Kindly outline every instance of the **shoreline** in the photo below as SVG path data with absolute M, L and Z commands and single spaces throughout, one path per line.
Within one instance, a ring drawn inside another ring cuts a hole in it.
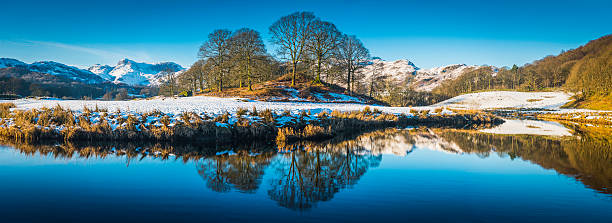
M 408 114 L 398 114 L 386 113 L 368 106 L 358 111 L 341 111 L 335 110 L 331 112 L 321 109 L 317 112 L 303 110 L 297 115 L 288 110 L 278 113 L 269 109 L 259 111 L 255 107 L 251 110 L 240 108 L 233 113 L 214 114 L 189 112 L 174 114 L 157 111 L 142 113 L 116 111 L 112 113 L 105 109 L 84 107 L 82 111 L 75 111 L 61 107 L 23 110 L 15 110 L 12 104 L 1 104 L 0 137 L 17 141 L 28 142 L 44 140 L 83 141 L 101 140 L 105 141 L 198 142 L 204 143 L 225 144 L 237 141 L 263 141 L 292 142 L 302 140 L 324 140 L 343 135 L 390 127 L 421 126 L 464 128 L 473 128 L 486 125 L 491 126 L 503 123 L 502 119 L 492 115 L 481 113 L 460 113 L 439 109 L 432 112 L 428 110 L 418 111 L 414 110 Z

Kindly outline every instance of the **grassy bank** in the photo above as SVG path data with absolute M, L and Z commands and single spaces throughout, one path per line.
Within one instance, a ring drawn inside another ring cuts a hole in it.
M 420 125 L 443 127 L 470 128 L 482 125 L 496 125 L 504 121 L 494 116 L 483 114 L 475 114 L 445 113 L 441 110 L 416 112 L 408 114 L 395 114 L 385 113 L 367 107 L 361 111 L 340 112 L 340 111 L 312 113 L 305 111 L 297 114 L 286 111 L 279 113 L 271 110 L 241 109 L 234 113 L 226 113 L 218 115 L 203 113 L 186 112 L 179 114 L 172 114 L 156 111 L 143 113 L 124 112 L 119 110 L 111 112 L 98 108 L 85 108 L 81 111 L 74 111 L 60 107 L 24 110 L 11 110 L 14 105 L 8 103 L 0 105 L 0 136 L 6 139 L 29 142 L 44 140 L 83 141 L 138 141 L 161 142 L 197 142 L 223 144 L 239 141 L 269 141 L 290 142 L 300 140 L 323 140 L 344 134 L 357 133 L 369 130 L 397 126 Z
M 537 114 L 539 113 L 533 114 L 535 118 L 543 120 L 564 121 L 578 123 L 599 125 L 612 126 L 612 112 L 577 112 L 575 113 L 564 113 L 560 114 L 554 113 L 547 113 Z
M 580 108 L 596 110 L 612 110 L 612 94 L 600 94 L 584 98 L 573 98 L 575 99 L 562 107 L 564 108 Z

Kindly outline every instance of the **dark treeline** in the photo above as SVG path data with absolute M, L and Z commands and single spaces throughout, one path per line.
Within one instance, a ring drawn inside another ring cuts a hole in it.
M 472 70 L 465 73 L 457 79 L 445 82 L 432 92 L 450 97 L 465 93 L 483 90 L 498 89 L 508 89 L 530 91 L 548 89 L 563 89 L 578 93 L 578 99 L 583 99 L 595 95 L 610 95 L 612 88 L 612 34 L 592 41 L 587 44 L 576 49 L 563 52 L 556 56 L 548 56 L 542 59 L 520 67 L 515 65 L 510 68 L 503 68 L 497 69 L 493 67 L 487 66 Z
M 355 75 L 356 71 L 361 68 L 370 57 L 369 52 L 357 37 L 341 33 L 333 23 L 318 18 L 311 12 L 297 12 L 280 18 L 269 26 L 270 41 L 278 52 L 269 53 L 259 32 L 249 28 L 243 28 L 233 31 L 226 29 L 218 29 L 211 32 L 198 51 L 198 60 L 186 72 L 175 76 L 169 75 L 160 89 L 160 94 L 167 95 L 174 95 L 179 94 L 187 96 L 195 92 L 201 92 L 222 91 L 226 88 L 245 88 L 252 91 L 254 84 L 276 79 L 286 74 L 291 81 L 291 86 L 295 86 L 298 81 L 314 85 L 323 84 L 339 84 L 346 88 L 349 93 L 360 83 L 356 80 L 360 78 Z

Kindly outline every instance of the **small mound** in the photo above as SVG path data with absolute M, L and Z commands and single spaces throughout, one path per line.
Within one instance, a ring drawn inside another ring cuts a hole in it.
M 295 85 L 291 87 L 291 76 L 288 74 L 278 78 L 278 79 L 262 83 L 254 84 L 251 91 L 248 87 L 230 88 L 224 89 L 223 92 L 212 91 L 201 94 L 205 96 L 228 97 L 241 97 L 259 101 L 278 102 L 302 102 L 337 103 L 349 103 L 372 104 L 385 105 L 387 104 L 364 95 L 352 93 L 347 93 L 345 88 L 339 86 L 334 84 L 322 83 L 318 84 L 314 83 L 309 79 L 303 78 L 298 78 Z

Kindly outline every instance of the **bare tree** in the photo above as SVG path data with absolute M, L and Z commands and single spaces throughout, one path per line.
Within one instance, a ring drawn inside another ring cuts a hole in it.
M 339 61 L 346 71 L 346 75 L 347 91 L 350 95 L 352 89 L 354 88 L 355 76 L 355 71 L 364 66 L 364 64 L 370 57 L 368 49 L 364 48 L 363 44 L 356 36 L 352 35 L 350 36 L 345 34 L 342 38 L 339 46 L 336 52 L 336 56 Z
M 229 57 L 230 53 L 229 38 L 230 40 L 231 32 L 228 30 L 224 29 L 220 29 L 214 31 L 208 35 L 208 40 L 201 46 L 198 54 L 200 58 L 207 60 L 212 64 L 218 89 L 220 93 L 223 89 L 223 80 L 229 71 L 228 70 L 227 61 Z
M 321 69 L 323 61 L 329 58 L 329 56 L 334 49 L 339 45 L 342 35 L 333 23 L 327 22 L 318 19 L 312 22 L 312 28 L 311 37 L 308 39 L 307 50 L 312 53 L 316 62 L 316 71 L 314 83 L 321 83 Z
M 168 68 L 163 70 L 160 74 L 160 76 L 163 81 L 163 86 L 162 84 L 163 91 L 167 93 L 168 96 L 172 96 L 176 94 L 177 88 L 177 84 L 178 84 L 175 76 L 175 72 L 172 69 Z
M 279 53 L 287 55 L 292 65 L 292 81 L 291 86 L 295 86 L 296 73 L 297 65 L 302 58 L 307 41 L 311 35 L 313 22 L 316 18 L 312 12 L 295 12 L 295 13 L 282 17 L 270 26 L 269 30 L 272 37 L 272 41 L 279 46 Z
M 258 32 L 254 30 L 247 28 L 243 28 L 238 30 L 234 33 L 230 39 L 232 55 L 236 58 L 240 65 L 245 65 L 244 71 L 246 75 L 247 82 L 249 91 L 252 91 L 252 69 L 257 58 L 265 55 L 266 53 L 265 46 Z

